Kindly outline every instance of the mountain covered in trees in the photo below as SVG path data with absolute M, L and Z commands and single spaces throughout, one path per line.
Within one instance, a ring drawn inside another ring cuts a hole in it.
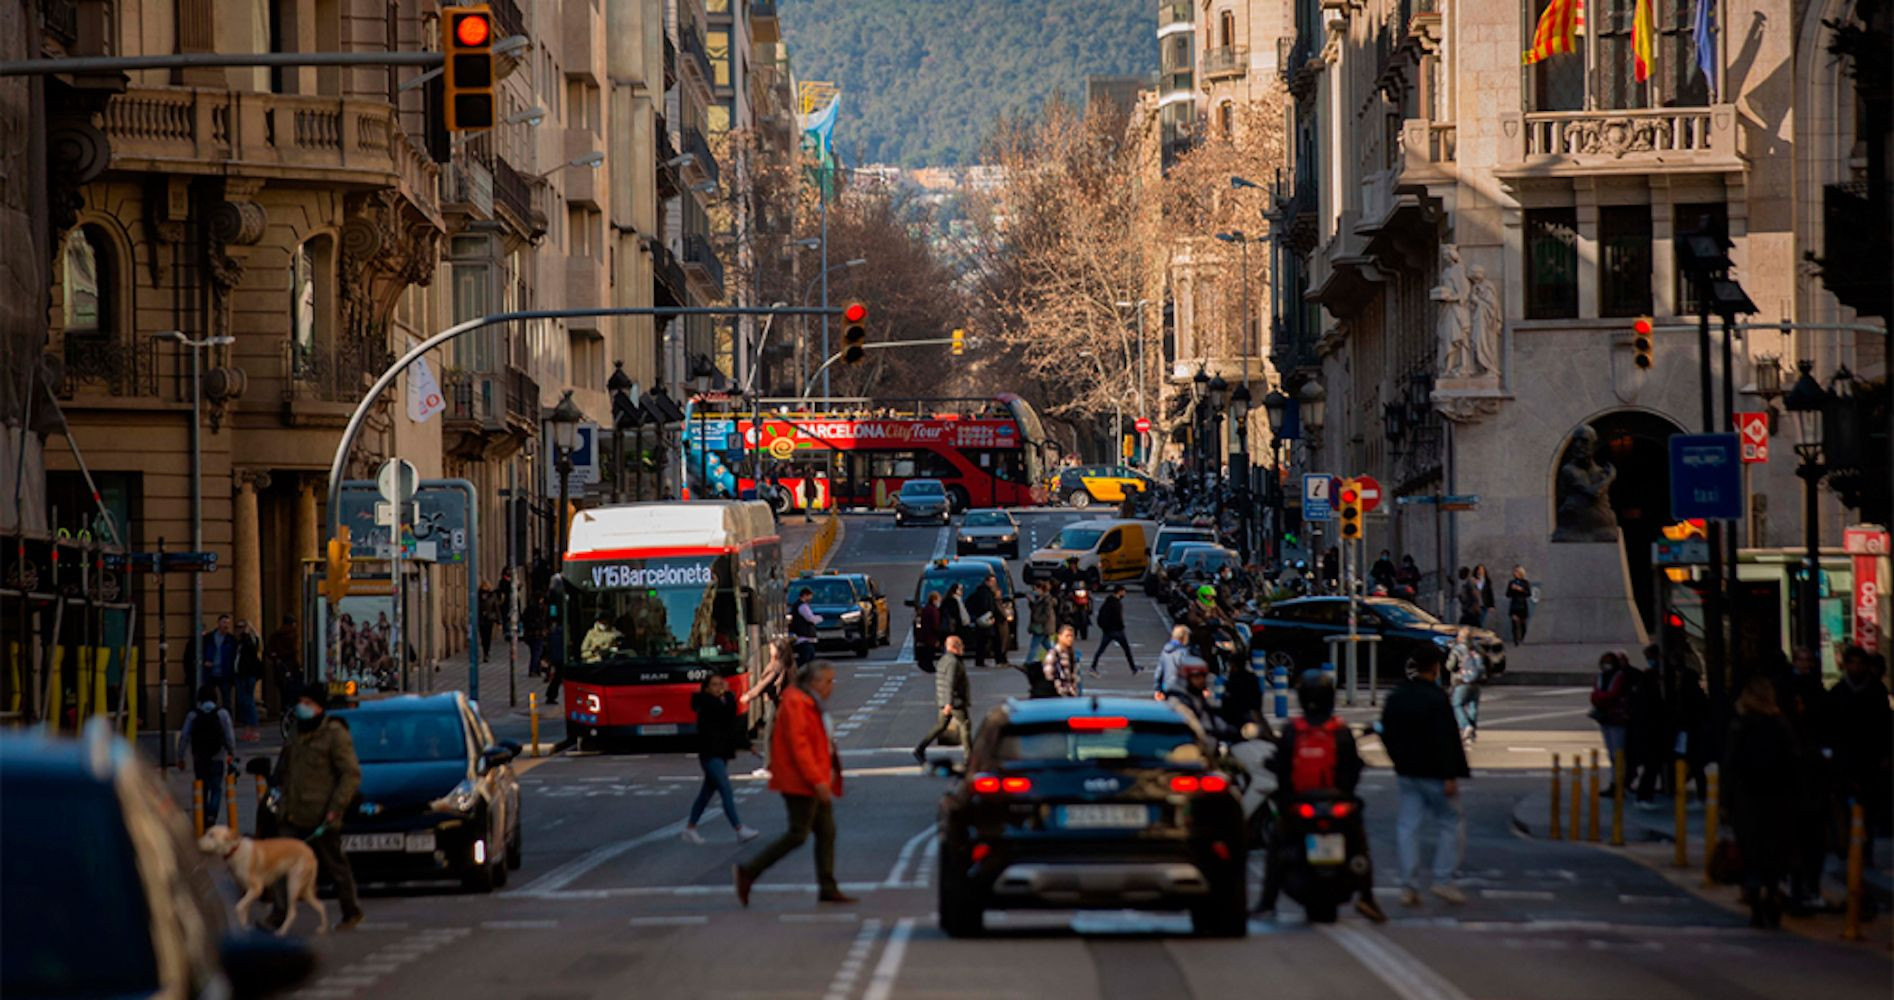
M 1154 76 L 1156 70 L 1155 5 L 1148 0 L 780 0 L 779 15 L 797 78 L 830 81 L 843 88 L 843 105 L 835 133 L 836 149 L 850 163 L 894 163 L 909 167 L 974 163 L 997 120 L 1034 112 L 1053 92 L 1082 100 L 1085 77 L 1100 75 Z

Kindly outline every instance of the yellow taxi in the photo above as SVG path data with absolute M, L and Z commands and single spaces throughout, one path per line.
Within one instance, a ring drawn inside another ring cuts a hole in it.
M 1075 508 L 1083 509 L 1095 502 L 1118 504 L 1130 494 L 1142 493 L 1150 487 L 1152 481 L 1146 476 L 1125 465 L 1092 465 L 1065 468 L 1046 483 L 1048 497 Z

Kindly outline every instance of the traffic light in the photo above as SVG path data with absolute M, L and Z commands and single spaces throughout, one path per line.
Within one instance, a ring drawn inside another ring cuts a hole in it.
M 952 332 L 952 337 L 951 352 L 953 356 L 962 356 L 965 351 L 965 331 L 961 328 L 955 328 Z
M 328 541 L 326 569 L 321 591 L 332 605 L 349 595 L 352 560 L 351 528 L 342 525 L 337 536 Z
M 1634 354 L 1634 362 L 1639 369 L 1648 370 L 1653 366 L 1654 327 L 1651 317 L 1643 316 L 1635 319 L 1633 325 L 1634 338 L 1633 342 Z
M 845 307 L 843 315 L 844 323 L 842 334 L 843 352 L 841 360 L 846 364 L 853 365 L 863 360 L 865 356 L 866 331 L 864 325 L 867 315 L 867 308 L 861 302 L 851 302 Z
M 1340 536 L 1344 539 L 1358 539 L 1362 537 L 1362 521 L 1361 492 L 1357 480 L 1351 478 L 1343 481 L 1339 493 Z
M 494 70 L 492 49 L 493 22 L 486 4 L 446 8 L 443 17 L 443 76 L 445 100 L 442 105 L 448 131 L 475 131 L 492 129 L 495 124 Z

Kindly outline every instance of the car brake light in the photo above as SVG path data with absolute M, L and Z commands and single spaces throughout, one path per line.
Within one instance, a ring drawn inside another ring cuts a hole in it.
M 1212 774 L 1201 777 L 1200 786 L 1201 790 L 1206 793 L 1221 793 L 1227 791 L 1229 784 L 1228 780 L 1220 775 Z
M 1031 779 L 1024 777 L 1010 776 L 1001 779 L 1001 787 L 1007 794 L 1022 794 L 1030 791 L 1032 787 Z
M 977 793 L 986 794 L 993 794 L 1001 791 L 1001 782 L 999 778 L 991 775 L 983 775 L 975 778 L 972 783 L 973 790 Z
M 1115 730 L 1128 728 L 1129 720 L 1123 716 L 1080 716 L 1070 718 L 1068 722 L 1069 728 L 1075 731 L 1094 731 Z
M 971 859 L 976 863 L 983 861 L 991 854 L 991 848 L 990 844 L 980 843 L 973 845 L 971 852 Z
M 1198 791 L 1200 786 L 1200 780 L 1196 776 L 1188 775 L 1175 775 L 1170 778 L 1169 785 L 1172 792 L 1183 794 L 1189 794 Z
M 1345 818 L 1351 814 L 1354 808 L 1353 803 L 1347 802 L 1337 802 L 1332 805 L 1330 809 L 1331 816 L 1338 819 Z
M 1297 806 L 1297 813 L 1301 818 L 1306 820 L 1315 818 L 1316 814 L 1316 809 L 1313 804 L 1304 802 Z

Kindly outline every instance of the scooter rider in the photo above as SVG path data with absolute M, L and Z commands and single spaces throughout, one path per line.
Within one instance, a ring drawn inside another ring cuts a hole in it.
M 1203 659 L 1191 655 L 1184 655 L 1177 662 L 1177 680 L 1166 693 L 1166 699 L 1176 703 L 1195 717 L 1206 734 L 1221 742 L 1234 744 L 1242 740 L 1241 729 L 1227 721 L 1209 699 L 1209 666 Z
M 1299 678 L 1297 693 L 1302 715 L 1283 729 L 1267 767 L 1278 779 L 1272 802 L 1278 830 L 1284 813 L 1298 796 L 1319 792 L 1338 792 L 1353 799 L 1364 765 L 1350 728 L 1334 715 L 1335 689 L 1332 681 L 1321 670 L 1307 670 Z M 1264 889 L 1254 912 L 1267 919 L 1274 916 L 1283 879 L 1281 846 L 1273 843 L 1265 855 Z M 1388 919 L 1373 897 L 1372 862 L 1362 873 L 1354 909 L 1378 924 Z M 1369 848 L 1358 808 L 1346 831 L 1349 855 L 1367 860 Z

